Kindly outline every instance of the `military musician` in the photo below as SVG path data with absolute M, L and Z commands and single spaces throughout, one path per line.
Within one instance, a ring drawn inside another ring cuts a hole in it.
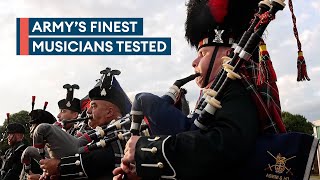
M 259 131 L 259 113 L 248 87 L 241 81 L 237 75 L 233 75 L 237 77 L 225 87 L 219 102 L 212 102 L 217 110 L 209 120 L 211 120 L 205 130 L 195 130 L 183 132 L 173 135 L 146 137 L 132 136 L 127 143 L 125 151 L 125 155 L 122 161 L 121 167 L 114 169 L 115 179 L 122 179 L 125 174 L 127 179 L 139 179 L 139 177 L 147 179 L 198 179 L 212 177 L 211 179 L 237 179 L 237 167 L 241 166 L 245 161 L 254 147 Z M 223 62 L 222 57 L 228 55 L 234 42 L 241 37 L 244 31 L 248 29 L 250 20 L 253 16 L 258 4 L 259 0 L 246 0 L 242 1 L 234 0 L 190 0 L 187 4 L 187 19 L 185 25 L 185 37 L 191 45 L 197 49 L 197 55 L 192 64 L 195 71 L 201 74 L 196 80 L 197 85 L 201 88 L 207 88 L 211 87 L 219 73 Z M 256 55 L 252 55 L 250 62 L 254 59 L 257 63 Z M 256 51 L 252 54 L 257 54 Z
M 6 129 L 8 134 L 7 138 L 9 146 L 11 147 L 5 152 L 2 164 L 1 170 L 1 174 L 0 179 L 3 180 L 18 180 L 23 166 L 20 160 L 21 155 L 24 150 L 27 146 L 23 142 L 25 132 L 25 128 L 22 124 L 18 123 L 9 123 Z
M 60 111 L 57 116 L 59 122 L 63 122 L 64 120 L 77 119 L 81 111 L 81 106 L 80 101 L 79 99 L 74 97 L 74 91 L 75 89 L 79 89 L 79 86 L 75 84 L 71 85 L 70 84 L 66 84 L 62 87 L 67 90 L 67 94 L 65 99 L 62 99 L 58 102 L 59 110 Z M 78 129 L 75 123 L 68 123 L 63 127 L 69 134 L 74 135 Z
M 64 157 L 60 159 L 46 159 L 40 161 L 42 169 L 49 175 L 57 175 L 61 178 L 71 179 L 74 178 L 78 178 L 101 179 L 112 178 L 112 171 L 115 167 L 119 167 L 124 153 L 123 151 L 125 143 L 125 141 L 118 140 L 113 142 L 107 147 L 91 151 L 92 152 L 81 154 L 75 154 L 74 156 Z M 90 107 L 87 111 L 88 115 L 93 117 L 88 122 L 89 126 L 94 129 L 98 126 L 109 125 L 112 120 L 117 120 L 127 113 L 127 107 L 128 100 L 125 93 L 119 86 L 115 86 L 115 83 L 119 83 L 112 77 L 105 77 L 100 86 L 95 87 L 89 91 Z M 127 131 L 123 128 L 122 132 Z M 109 132 L 112 134 L 116 132 Z

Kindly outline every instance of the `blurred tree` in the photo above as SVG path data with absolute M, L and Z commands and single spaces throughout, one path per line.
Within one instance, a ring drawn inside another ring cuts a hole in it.
M 25 139 L 25 143 L 29 144 L 32 142 L 30 138 L 29 125 L 29 119 L 30 119 L 27 111 L 21 110 L 23 111 L 21 111 L 17 113 L 11 114 L 9 118 L 9 123 L 16 122 L 20 123 L 24 126 L 26 130 Z M 6 148 L 7 150 L 9 146 L 8 146 L 5 132 L 6 128 L 6 127 L 8 124 L 7 118 L 4 122 L 5 123 L 1 126 L 0 127 L 0 139 L 2 139 L 2 141 L 0 143 L 0 151 L 5 152 Z
M 281 114 L 283 120 L 287 130 L 287 132 L 300 132 L 305 133 L 311 135 L 313 134 L 313 127 L 311 122 L 307 121 L 307 120 L 304 116 L 297 114 L 294 115 L 288 112 L 283 111 Z

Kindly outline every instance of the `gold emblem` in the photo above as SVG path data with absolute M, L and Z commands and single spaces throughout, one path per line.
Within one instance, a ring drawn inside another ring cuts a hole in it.
M 291 168 L 287 167 L 286 164 L 287 161 L 296 157 L 297 156 L 293 156 L 289 158 L 287 158 L 283 156 L 279 153 L 278 153 L 276 157 L 268 151 L 267 151 L 275 160 L 276 161 L 274 165 L 272 165 L 268 164 L 268 167 L 265 168 L 265 170 L 271 170 L 269 171 L 274 172 L 278 174 L 282 174 L 285 170 L 286 172 L 284 173 L 292 175 L 294 174 L 291 172 Z

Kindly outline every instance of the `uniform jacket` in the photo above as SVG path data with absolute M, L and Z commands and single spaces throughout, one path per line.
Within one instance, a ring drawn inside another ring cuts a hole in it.
M 5 152 L 4 159 L 2 164 L 1 173 L 1 180 L 18 180 L 23 166 L 22 165 L 20 158 L 21 158 L 22 153 L 27 146 L 22 142 L 19 142 Z
M 94 150 L 87 153 L 77 154 L 70 156 L 61 158 L 60 169 L 60 175 L 61 179 L 74 179 L 78 178 L 99 179 L 112 179 L 113 175 L 112 174 L 113 169 L 120 166 L 121 160 L 124 154 L 124 149 L 126 141 L 117 140 L 106 146 L 107 147 Z M 112 134 L 117 135 L 117 133 L 121 131 L 122 133 L 127 132 L 126 127 L 123 127 L 123 129 L 108 133 L 109 135 Z
M 150 137 L 141 137 L 137 142 L 135 155 L 137 174 L 145 179 L 172 178 L 183 179 L 198 179 L 204 177 L 217 177 L 213 179 L 227 179 L 235 174 L 236 169 L 243 163 L 253 148 L 258 134 L 259 128 L 257 110 L 254 103 L 250 97 L 250 95 L 239 80 L 235 80 L 227 87 L 222 99 L 221 104 L 222 108 L 217 110 L 212 118 L 212 122 L 208 131 L 195 130 L 179 133 L 175 135 Z M 156 151 L 149 151 L 144 148 L 150 149 L 156 148 Z

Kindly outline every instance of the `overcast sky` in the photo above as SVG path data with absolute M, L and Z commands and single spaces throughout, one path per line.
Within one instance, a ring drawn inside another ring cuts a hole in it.
M 120 1 L 100 0 L 2 0 L 0 4 L 1 9 L 0 14 L 0 77 L 1 91 L 0 98 L 2 102 L 0 106 L 0 125 L 4 121 L 7 112 L 14 113 L 24 110 L 31 111 L 31 96 L 36 95 L 36 103 L 35 108 L 42 108 L 45 100 L 49 102 L 47 110 L 51 112 L 56 116 L 58 112 L 57 102 L 61 99 L 65 98 L 66 92 L 62 87 L 66 83 L 79 85 L 81 89 L 75 92 L 75 96 L 80 98 L 86 95 L 95 84 L 95 80 L 100 77 L 99 71 L 107 67 L 121 70 L 121 74 L 117 79 L 131 98 L 138 92 L 149 92 L 161 95 L 167 91 L 174 81 L 193 73 L 191 63 L 195 55 L 195 50 L 190 48 L 184 38 L 184 24 L 186 13 L 185 0 L 172 0 L 168 1 L 160 0 L 124 0 Z M 171 37 L 172 49 L 171 56 L 16 56 L 16 21 L 17 17 L 133 17 L 144 18 L 144 37 Z M 314 0 L 300 1 L 294 0 L 294 5 L 300 36 L 311 82 L 296 82 L 296 68 L 297 48 L 292 29 L 292 22 L 288 7 L 283 12 L 279 12 L 275 21 L 270 24 L 265 37 L 273 64 L 277 73 L 282 110 L 295 114 L 300 114 L 304 116 L 310 121 L 320 119 L 320 85 L 319 81 L 320 65 L 319 41 L 320 37 L 320 0 Z M 199 92 L 194 81 L 185 86 L 188 91 L 187 98 L 190 102 L 192 110 Z

